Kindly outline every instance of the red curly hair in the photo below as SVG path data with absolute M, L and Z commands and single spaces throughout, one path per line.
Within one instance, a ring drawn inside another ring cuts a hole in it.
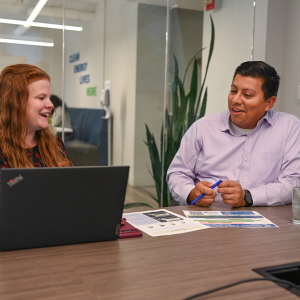
M 6 156 L 11 167 L 14 168 L 33 167 L 33 164 L 24 153 L 27 151 L 24 147 L 28 129 L 26 119 L 26 107 L 29 96 L 28 86 L 33 82 L 38 80 L 45 79 L 50 82 L 50 76 L 44 71 L 35 66 L 27 64 L 16 64 L 4 68 L 0 75 L 0 147 Z M 49 127 L 35 132 L 35 135 L 40 153 L 46 167 L 59 167 L 70 166 L 70 162 L 58 145 L 56 136 L 54 136 Z

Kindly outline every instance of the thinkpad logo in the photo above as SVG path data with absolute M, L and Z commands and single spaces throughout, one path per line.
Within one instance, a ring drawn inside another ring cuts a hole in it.
M 7 183 L 9 187 L 11 187 L 20 181 L 24 179 L 23 178 L 22 175 L 20 175 L 16 177 L 8 182 Z

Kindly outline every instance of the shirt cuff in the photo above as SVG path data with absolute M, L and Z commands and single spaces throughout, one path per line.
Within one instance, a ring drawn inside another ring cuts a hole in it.
M 248 189 L 250 192 L 252 197 L 253 203 L 252 207 L 253 206 L 265 206 L 266 204 L 266 197 L 261 195 L 262 191 L 261 190 L 257 188 L 252 188 L 254 189 Z
M 181 190 L 180 196 L 182 205 L 187 205 L 187 199 L 189 195 L 193 188 L 195 188 L 195 185 L 189 184 L 188 184 L 184 186 Z
M 268 197 L 268 191 L 261 187 L 256 187 L 258 188 L 252 188 L 248 189 L 250 192 L 252 197 L 253 203 L 252 207 L 253 206 L 270 206 L 285 205 L 285 203 L 281 201 L 281 200 L 276 193 L 272 194 L 271 197 Z

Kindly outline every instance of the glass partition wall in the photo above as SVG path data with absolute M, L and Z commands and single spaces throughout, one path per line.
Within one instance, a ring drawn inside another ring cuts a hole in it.
M 167 76 L 168 80 L 167 90 L 164 135 L 164 170 L 165 174 L 171 162 L 179 147 L 182 136 L 194 122 L 205 115 L 218 112 L 227 109 L 227 96 L 229 92 L 235 68 L 242 62 L 252 60 L 254 15 L 255 15 L 255 0 L 231 0 L 215 1 L 215 8 L 210 10 L 211 5 L 206 6 L 198 1 L 187 0 L 189 1 L 170 1 L 169 12 L 169 28 L 168 33 L 169 39 Z M 168 189 L 167 185 L 164 181 L 162 205 L 167 207 L 172 200 L 172 196 Z
M 63 101 L 60 123 L 54 122 L 57 134 L 62 136 L 71 159 L 76 166 L 89 165 L 130 165 L 130 173 L 126 201 L 127 208 L 141 205 L 139 209 L 145 209 L 145 205 L 155 208 L 161 205 L 167 206 L 172 199 L 167 187 L 165 178 L 167 169 L 180 143 L 181 136 L 176 135 L 174 126 L 178 126 L 178 117 L 182 122 L 183 133 L 190 126 L 191 120 L 187 118 L 191 101 L 190 92 L 197 85 L 196 99 L 198 99 L 202 83 L 206 79 L 198 109 L 194 106 L 194 122 L 200 115 L 200 109 L 207 86 L 207 95 L 206 114 L 226 109 L 227 95 L 235 66 L 243 61 L 251 59 L 254 10 L 253 0 L 223 0 L 220 7 L 211 11 L 206 11 L 202 2 L 193 0 L 52 0 L 45 1 L 29 0 L 16 0 L 8 1 L 0 0 L 2 22 L 0 26 L 1 39 L 0 48 L 0 68 L 16 63 L 27 63 L 37 65 L 51 75 L 51 92 Z M 26 21 L 33 10 L 41 1 L 43 7 L 38 13 L 30 27 L 24 28 L 23 23 L 13 24 L 2 19 Z M 210 15 L 215 27 L 215 38 L 214 47 L 208 69 L 207 63 L 211 40 L 212 29 Z M 46 44 L 33 45 L 10 43 L 2 43 L 5 39 L 37 42 Z M 36 27 L 36 22 L 60 25 L 60 29 Z M 187 107 L 180 118 L 177 113 L 176 106 L 180 107 L 186 103 Z M 179 93 L 179 81 L 183 83 L 185 97 Z
M 20 63 L 26 63 L 36 65 L 47 72 L 51 77 L 51 87 L 52 93 L 57 94 L 61 96 L 62 84 L 62 46 L 63 28 L 62 24 L 63 20 L 63 8 L 61 4 L 55 11 L 55 13 L 46 15 L 41 12 L 33 19 L 34 22 L 26 27 L 23 26 L 30 16 L 39 1 L 27 1 L 19 0 L 3 1 L 0 1 L 0 68 L 1 70 L 8 65 Z M 58 28 L 50 28 L 53 24 Z
M 139 202 L 155 208 L 160 204 L 151 197 L 157 198 L 155 183 L 152 177 L 152 165 L 147 144 L 146 125 L 150 129 L 159 145 L 161 129 L 164 116 L 164 104 L 166 41 L 167 7 L 167 1 L 153 1 L 100 0 L 96 1 L 80 1 L 81 5 L 80 11 L 86 17 L 76 21 L 76 25 L 82 26 L 82 32 L 75 32 L 65 31 L 65 88 L 64 97 L 72 122 L 75 139 L 64 142 L 75 165 L 130 165 L 130 171 L 126 201 L 129 207 Z M 65 1 L 65 24 L 69 23 L 68 17 L 75 1 Z M 161 166 L 155 166 L 155 173 L 159 172 L 161 177 Z

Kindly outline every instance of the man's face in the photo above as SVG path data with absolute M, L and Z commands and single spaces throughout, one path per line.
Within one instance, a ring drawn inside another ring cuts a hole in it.
M 262 89 L 263 80 L 260 78 L 247 77 L 237 74 L 233 81 L 228 97 L 228 106 L 231 118 L 232 121 L 239 127 L 245 129 L 253 129 L 256 127 L 257 123 L 264 115 L 266 111 L 270 110 L 276 101 L 276 97 L 274 95 L 265 101 L 264 96 Z

